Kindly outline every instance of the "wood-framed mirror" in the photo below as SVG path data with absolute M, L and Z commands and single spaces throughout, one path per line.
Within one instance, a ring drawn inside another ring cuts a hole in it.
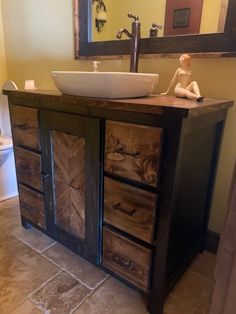
M 222 56 L 236 56 L 236 0 L 220 0 L 223 5 L 223 13 L 219 17 L 220 23 L 223 23 L 222 30 L 218 33 L 210 33 L 170 36 L 166 36 L 154 38 L 141 38 L 140 53 L 146 57 L 154 55 L 161 55 L 178 54 L 184 52 L 202 54 L 214 54 Z M 98 56 L 106 58 L 109 57 L 118 57 L 124 55 L 128 55 L 130 52 L 130 40 L 112 40 L 92 41 L 92 31 L 94 20 L 92 17 L 93 11 L 93 4 L 97 1 L 89 0 L 73 0 L 74 4 L 74 27 L 75 49 L 75 59 L 94 57 Z M 151 25 L 153 21 L 150 21 L 150 27 Z M 120 28 L 125 26 L 120 25 Z

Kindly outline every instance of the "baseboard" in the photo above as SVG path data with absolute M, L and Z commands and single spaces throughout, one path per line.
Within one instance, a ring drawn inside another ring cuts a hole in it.
M 4 201 L 11 198 L 18 196 L 18 190 L 17 190 L 13 192 L 5 195 L 0 195 L 0 202 Z
M 214 254 L 218 253 L 217 252 L 220 239 L 220 234 L 216 232 L 209 230 L 207 232 L 205 247 L 205 250 L 210 252 Z

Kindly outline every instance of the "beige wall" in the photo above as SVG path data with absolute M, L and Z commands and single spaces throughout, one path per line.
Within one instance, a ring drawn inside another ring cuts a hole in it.
M 0 4 L 0 89 L 3 83 L 7 78 L 6 57 L 5 52 L 5 47 L 4 36 L 2 20 L 2 12 L 1 1 Z
M 150 4 L 144 6 L 144 0 L 104 0 L 107 10 L 107 22 L 100 33 L 95 29 L 96 6 L 96 1 L 92 8 L 92 41 L 115 40 L 117 32 L 121 28 L 126 28 L 131 32 L 131 20 L 127 18 L 127 13 L 131 13 L 135 15 L 139 16 L 141 24 L 141 32 L 143 38 L 149 37 L 149 33 L 152 23 L 155 22 L 164 27 L 165 22 L 165 18 L 166 0 L 159 1 L 155 0 L 148 0 Z M 200 33 L 211 33 L 217 32 L 222 1 L 227 1 L 225 0 L 204 0 L 203 3 L 200 28 Z M 163 36 L 164 28 L 158 31 L 158 37 Z M 125 35 L 123 39 L 128 39 Z
M 146 6 L 144 11 L 143 8 L 144 0 L 104 0 L 107 8 L 107 14 L 108 20 L 102 31 L 99 34 L 94 27 L 94 21 L 96 12 L 95 9 L 96 4 L 93 7 L 93 25 L 92 29 L 93 33 L 92 37 L 93 41 L 102 40 L 115 40 L 117 32 L 121 28 L 126 28 L 131 32 L 131 24 L 132 20 L 127 17 L 128 13 L 139 16 L 141 24 L 141 32 L 142 37 L 149 37 L 149 31 L 154 21 L 160 25 L 164 25 L 165 9 L 165 1 L 148 0 L 150 4 Z M 158 36 L 163 36 L 163 30 L 158 30 Z M 123 39 L 128 39 L 125 35 Z
M 34 79 L 38 87 L 42 89 L 50 89 L 55 88 L 50 75 L 52 70 L 91 70 L 91 61 L 75 61 L 73 54 L 73 40 L 72 1 L 64 0 L 1 0 L 2 2 L 4 28 L 5 30 L 5 43 L 7 59 L 8 78 L 13 80 L 22 88 L 25 79 Z M 232 108 L 229 113 L 224 134 L 213 198 L 209 227 L 212 230 L 219 232 L 222 230 L 224 215 L 227 205 L 228 193 L 236 151 L 236 108 Z M 192 65 L 194 77 L 199 83 L 202 90 L 202 94 L 208 97 L 221 98 L 236 99 L 236 84 L 235 80 L 236 58 L 203 58 L 201 59 L 193 59 Z M 178 59 L 140 60 L 140 72 L 152 72 L 160 74 L 160 81 L 156 91 L 158 93 L 165 90 L 178 64 Z M 129 65 L 128 60 L 123 61 L 119 60 L 110 61 L 106 60 L 100 66 L 101 70 L 126 71 L 129 69 Z
M 215 1 L 209 0 L 204 0 L 203 3 L 202 12 L 200 29 L 200 33 L 212 33 L 217 32 L 218 28 L 219 19 L 220 15 L 221 5 L 222 0 L 213 0 Z

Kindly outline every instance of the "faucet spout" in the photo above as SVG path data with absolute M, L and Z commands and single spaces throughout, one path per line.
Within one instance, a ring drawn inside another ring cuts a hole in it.
M 132 38 L 133 36 L 134 35 L 130 33 L 127 29 L 123 28 L 121 28 L 118 32 L 116 36 L 118 39 L 121 39 L 123 34 L 125 34 L 127 37 Z
M 131 34 L 127 29 L 123 28 L 122 28 L 118 31 L 117 36 L 118 39 L 121 39 L 123 34 L 124 34 L 129 38 L 131 39 L 131 46 L 130 65 L 130 72 L 138 72 L 138 65 L 139 55 L 140 43 L 141 33 L 140 28 L 141 30 L 141 24 L 139 21 L 139 17 L 131 14 L 127 14 L 129 18 L 133 18 L 134 20 L 132 24 L 132 29 Z

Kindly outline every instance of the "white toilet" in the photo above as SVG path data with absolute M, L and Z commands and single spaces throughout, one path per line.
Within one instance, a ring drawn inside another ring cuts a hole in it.
M 11 128 L 10 123 L 9 110 L 7 96 L 0 94 L 0 201 L 2 201 L 15 196 L 18 195 L 15 165 L 13 149 L 11 134 Z M 9 90 L 18 89 L 14 82 L 10 81 L 6 81 L 2 87 L 2 89 L 11 89 Z

